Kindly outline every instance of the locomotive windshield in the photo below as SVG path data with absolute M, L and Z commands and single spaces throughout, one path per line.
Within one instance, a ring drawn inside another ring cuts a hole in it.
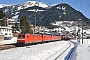
M 22 38 L 23 40 L 25 37 L 25 35 L 18 35 L 18 39 Z

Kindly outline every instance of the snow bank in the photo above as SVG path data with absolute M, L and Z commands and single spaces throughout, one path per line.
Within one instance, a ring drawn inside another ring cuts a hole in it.
M 83 44 L 85 45 L 80 45 L 77 47 L 76 54 L 76 60 L 90 60 L 90 45 L 88 44 Z
M 80 45 L 77 47 L 76 52 L 76 60 L 90 60 L 90 39 L 83 39 L 83 45 L 82 42 L 82 38 L 80 41 Z

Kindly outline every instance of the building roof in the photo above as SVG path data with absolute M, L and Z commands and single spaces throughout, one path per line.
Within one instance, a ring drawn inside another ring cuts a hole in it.
M 0 29 L 13 29 L 11 27 L 1 26 L 0 25 Z

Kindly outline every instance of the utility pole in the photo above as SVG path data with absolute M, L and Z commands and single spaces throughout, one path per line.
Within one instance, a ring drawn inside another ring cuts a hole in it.
M 36 17 L 37 9 L 35 9 L 35 23 L 34 28 L 34 32 L 35 34 L 36 26 Z
M 83 23 L 82 19 L 79 19 L 80 22 L 81 20 L 81 25 L 82 31 L 81 36 L 82 34 L 81 38 L 82 36 L 82 45 L 83 43 Z
M 59 23 L 58 34 L 60 31 L 59 32 L 60 25 L 60 20 L 61 16 L 59 16 Z M 60 35 L 60 34 L 59 33 L 59 35 Z
M 79 24 L 82 19 L 78 19 L 78 29 L 77 33 L 78 39 L 77 37 L 79 44 L 80 42 L 80 27 L 79 29 L 80 25 L 81 24 Z
M 83 20 L 82 22 L 82 45 L 83 43 Z

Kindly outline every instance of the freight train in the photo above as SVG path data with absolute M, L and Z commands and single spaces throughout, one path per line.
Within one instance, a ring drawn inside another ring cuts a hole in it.
M 17 41 L 16 46 L 23 46 L 35 43 L 40 43 L 52 41 L 57 41 L 60 40 L 58 41 L 63 40 L 70 40 L 70 38 L 68 37 L 56 35 L 52 35 L 42 34 L 30 34 L 26 33 L 28 34 L 19 34 L 18 37 Z

